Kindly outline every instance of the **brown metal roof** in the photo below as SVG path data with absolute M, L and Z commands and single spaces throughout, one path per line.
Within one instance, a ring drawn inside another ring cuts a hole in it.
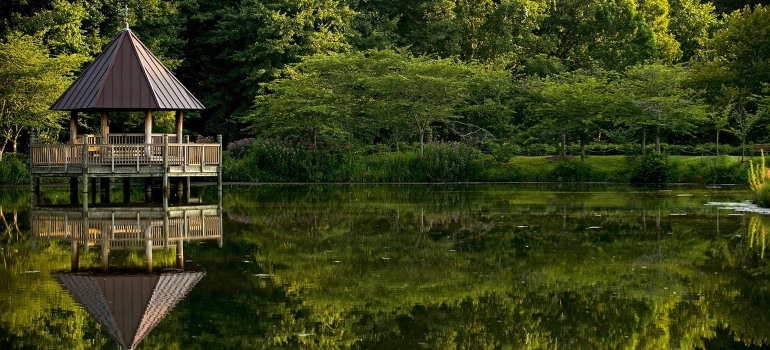
M 148 49 L 129 29 L 122 31 L 88 67 L 83 73 L 59 98 L 49 109 L 66 111 L 77 110 L 92 110 L 96 111 L 119 110 L 200 110 L 205 108 Z
M 165 273 L 158 275 L 88 275 L 73 273 L 60 273 L 55 275 L 56 280 L 71 294 L 123 349 L 134 349 L 149 333 L 204 276 L 206 272 L 179 272 L 177 273 Z

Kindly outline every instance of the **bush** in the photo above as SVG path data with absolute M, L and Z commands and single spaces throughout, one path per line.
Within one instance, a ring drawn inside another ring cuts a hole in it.
M 0 163 L 0 184 L 20 184 L 29 183 L 30 179 L 29 168 L 29 158 L 25 155 L 10 153 L 5 153 L 3 159 Z
M 578 160 L 568 160 L 559 160 L 555 167 L 548 175 L 548 180 L 558 182 L 586 182 L 592 180 L 592 168 L 588 165 Z
M 638 159 L 633 167 L 631 178 L 631 183 L 664 183 L 668 181 L 669 175 L 669 167 L 666 154 L 648 153 L 648 154 L 639 158 Z
M 243 155 L 241 159 L 237 159 L 229 155 L 224 159 L 224 165 L 228 170 L 226 179 L 237 181 L 286 181 L 309 182 L 324 182 L 349 181 L 351 172 L 350 158 L 355 156 L 351 153 L 345 154 L 341 150 L 327 149 L 313 149 L 308 145 L 272 139 L 253 142 L 249 151 L 240 153 Z
M 422 170 L 429 181 L 466 181 L 470 180 L 475 172 L 473 168 L 473 161 L 479 153 L 474 148 L 458 143 L 434 143 L 425 146 L 424 154 L 420 159 Z
M 770 182 L 764 182 L 760 188 L 756 191 L 757 203 L 758 205 L 765 208 L 770 207 Z

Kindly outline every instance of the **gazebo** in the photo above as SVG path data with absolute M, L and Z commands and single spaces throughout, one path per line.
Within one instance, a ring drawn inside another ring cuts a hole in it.
M 40 189 L 39 177 L 52 176 L 70 177 L 71 200 L 77 202 L 78 177 L 82 179 L 83 205 L 87 206 L 88 181 L 92 181 L 92 191 L 95 191 L 96 177 L 101 179 L 102 201 L 109 201 L 109 178 L 116 177 L 124 179 L 124 201 L 128 201 L 130 178 L 145 178 L 145 192 L 152 190 L 152 178 L 162 178 L 162 187 L 167 197 L 170 188 L 169 177 L 176 178 L 179 190 L 189 191 L 189 177 L 194 176 L 216 176 L 221 191 L 221 136 L 217 137 L 217 143 L 189 143 L 189 138 L 183 135 L 183 112 L 201 110 L 205 108 L 164 65 L 155 57 L 129 28 L 121 31 L 52 106 L 51 110 L 70 112 L 70 138 L 66 144 L 40 144 L 35 137 L 31 137 L 31 190 L 38 194 Z M 110 112 L 144 112 L 144 133 L 110 133 Z M 152 133 L 153 111 L 175 111 L 175 134 Z M 98 113 L 101 117 L 100 134 L 79 134 L 78 125 L 79 113 Z

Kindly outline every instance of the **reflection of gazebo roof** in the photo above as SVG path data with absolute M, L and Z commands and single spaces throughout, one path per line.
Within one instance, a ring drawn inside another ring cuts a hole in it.
M 144 338 L 203 277 L 205 272 L 174 272 L 157 275 L 88 275 L 73 273 L 62 273 L 54 275 L 57 280 L 124 349 L 134 349 Z
M 144 45 L 130 30 L 126 29 L 121 32 L 71 86 L 61 96 L 50 108 L 53 110 L 200 110 L 205 108 Z

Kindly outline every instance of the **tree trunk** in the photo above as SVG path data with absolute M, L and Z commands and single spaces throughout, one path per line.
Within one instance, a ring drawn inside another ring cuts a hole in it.
M 742 140 L 741 143 L 741 158 L 740 163 L 742 163 L 744 162 L 745 154 L 745 141 Z
M 561 157 L 564 158 L 566 157 L 566 133 L 562 133 L 561 152 Z
M 8 142 L 8 140 L 4 138 L 2 144 L 0 144 L 0 161 L 4 160 L 3 159 L 4 151 L 6 146 Z
M 716 136 L 716 155 L 719 156 L 720 154 L 719 139 L 720 133 L 719 129 L 717 129 Z
M 586 137 L 582 136 L 580 138 L 580 156 L 581 162 L 584 162 L 585 158 L 585 138 Z
M 656 152 L 659 154 L 661 154 L 661 149 L 660 130 L 660 126 L 657 126 L 656 131 L 656 140 L 655 138 L 656 144 Z
M 641 146 L 641 155 L 644 156 L 646 155 L 646 144 L 647 134 L 646 129 L 643 129 L 642 139 Z

